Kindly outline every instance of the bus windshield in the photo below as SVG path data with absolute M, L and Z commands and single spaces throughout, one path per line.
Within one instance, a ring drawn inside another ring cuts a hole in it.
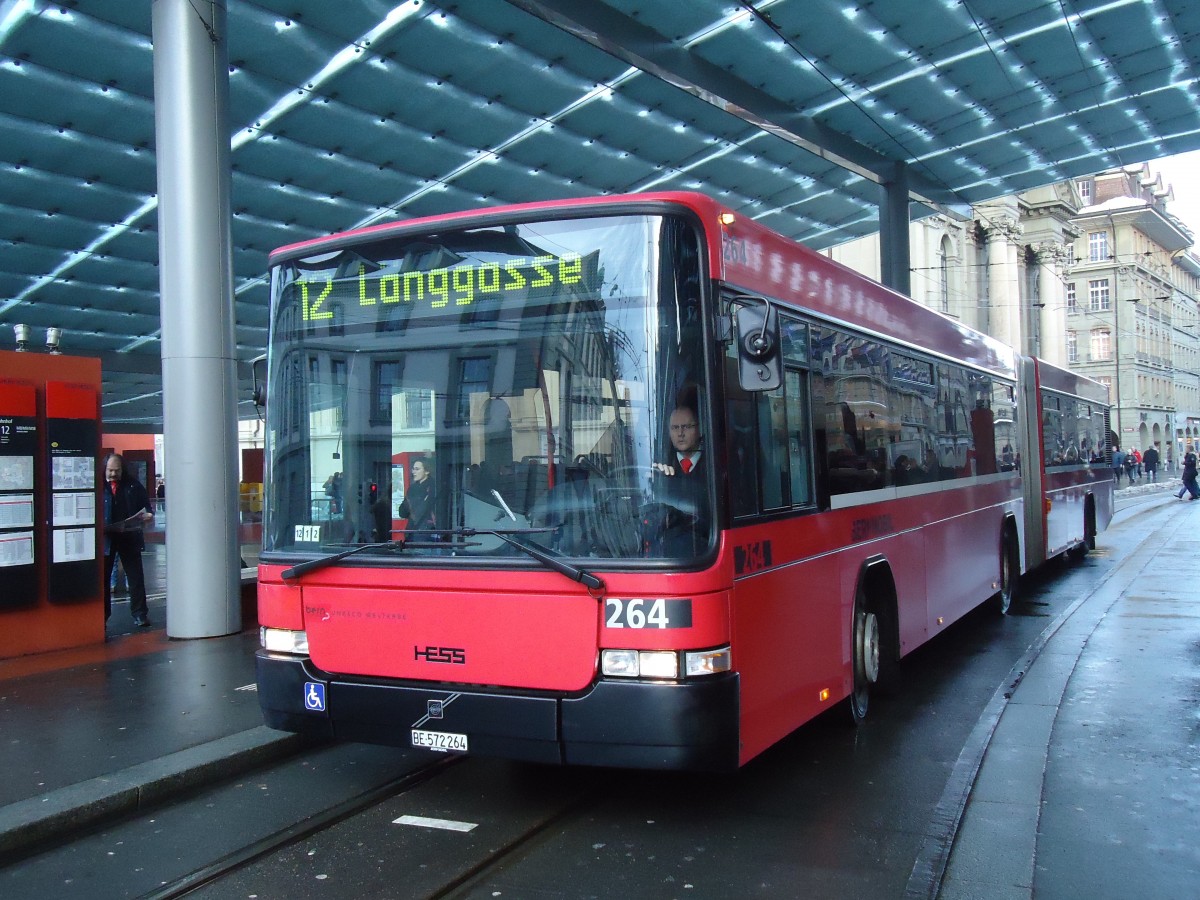
M 583 559 L 694 561 L 713 545 L 712 465 L 704 465 L 707 409 L 699 234 L 676 216 L 625 216 L 516 223 L 436 232 L 368 234 L 282 261 L 273 268 L 266 443 L 268 493 L 264 513 L 264 558 L 274 552 L 328 554 L 375 542 L 354 559 L 448 565 L 450 558 L 508 557 L 530 563 L 522 544 L 554 556 Z

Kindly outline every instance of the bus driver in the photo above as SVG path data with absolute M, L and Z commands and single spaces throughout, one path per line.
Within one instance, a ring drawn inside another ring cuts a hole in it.
M 681 405 L 675 408 L 669 419 L 669 437 L 673 450 L 668 461 L 653 463 L 654 470 L 666 477 L 658 493 L 661 502 L 656 507 L 659 513 L 643 517 L 645 547 L 650 555 L 664 554 L 669 556 L 690 557 L 703 552 L 709 542 L 710 522 L 707 481 L 705 474 L 702 436 L 696 411 L 689 406 Z
M 658 462 L 653 465 L 655 469 L 665 475 L 673 476 L 677 474 L 691 476 L 703 476 L 702 465 L 701 437 L 696 412 L 689 407 L 679 406 L 672 412 L 669 422 L 670 441 L 675 451 L 675 460 L 668 462 Z

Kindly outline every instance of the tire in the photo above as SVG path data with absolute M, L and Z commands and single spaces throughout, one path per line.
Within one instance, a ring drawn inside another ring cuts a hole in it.
M 872 687 L 878 682 L 880 670 L 880 648 L 881 636 L 878 616 L 868 607 L 861 587 L 855 599 L 851 652 L 853 671 L 853 687 L 847 703 L 853 725 L 860 725 L 868 715 Z
M 1000 588 L 995 598 L 995 606 L 1000 615 L 1008 615 L 1017 596 L 1020 576 L 1020 564 L 1017 540 L 1011 528 L 1005 527 L 1002 537 L 1000 555 Z
M 1096 537 L 1095 514 L 1093 502 L 1089 497 L 1085 507 L 1083 526 L 1083 537 L 1081 541 L 1070 548 L 1066 555 L 1072 562 L 1081 562 L 1096 546 Z

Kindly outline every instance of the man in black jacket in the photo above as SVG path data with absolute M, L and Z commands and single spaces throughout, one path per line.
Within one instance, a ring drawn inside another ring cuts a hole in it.
M 118 555 L 126 575 L 130 599 L 130 609 L 135 626 L 146 627 L 149 623 L 145 584 L 141 555 L 145 547 L 143 526 L 153 518 L 153 508 L 146 488 L 135 478 L 125 470 L 123 456 L 112 453 L 105 461 L 105 483 L 102 490 L 104 514 L 105 560 L 104 577 L 105 619 L 111 614 L 111 578 L 115 561 Z
M 1144 451 L 1142 458 L 1144 468 L 1150 482 L 1157 482 L 1157 472 L 1160 460 L 1158 451 L 1156 447 L 1151 446 Z

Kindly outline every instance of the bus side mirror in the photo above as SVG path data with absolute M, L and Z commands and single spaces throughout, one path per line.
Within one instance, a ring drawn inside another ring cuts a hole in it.
M 755 305 L 737 305 L 734 310 L 736 327 L 739 367 L 739 383 L 742 390 L 749 392 L 772 391 L 781 385 L 780 342 L 777 313 L 770 303 L 761 298 L 737 298 L 741 300 L 757 301 Z
M 265 377 L 265 369 L 266 355 L 262 355 L 251 360 L 251 370 L 253 387 L 252 392 L 252 399 L 256 407 L 265 408 L 267 391 Z

